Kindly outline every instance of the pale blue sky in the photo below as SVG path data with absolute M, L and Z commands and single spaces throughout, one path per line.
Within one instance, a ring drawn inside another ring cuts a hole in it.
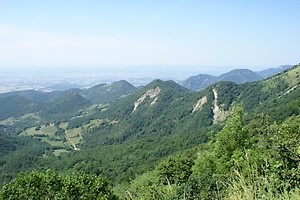
M 204 71 L 219 71 L 221 66 L 223 70 L 245 67 L 255 70 L 261 68 L 274 67 L 286 64 L 295 64 L 300 62 L 300 1 L 296 0 L 166 0 L 41 0 L 0 0 L 0 69 L 27 69 L 68 67 L 73 66 L 95 68 L 103 66 L 128 66 L 139 67 L 152 66 L 158 69 L 164 66 L 181 66 L 188 69 L 195 68 L 200 72 Z

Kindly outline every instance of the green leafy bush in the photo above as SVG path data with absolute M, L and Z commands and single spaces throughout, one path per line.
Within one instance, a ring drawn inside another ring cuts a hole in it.
M 19 176 L 10 183 L 4 185 L 0 192 L 0 199 L 102 199 L 117 199 L 115 195 L 110 190 L 108 182 L 101 178 L 95 176 L 91 176 L 81 173 L 72 174 L 67 176 L 62 176 L 58 174 L 53 171 L 48 170 L 41 173 L 34 171 L 28 174 L 19 174 Z

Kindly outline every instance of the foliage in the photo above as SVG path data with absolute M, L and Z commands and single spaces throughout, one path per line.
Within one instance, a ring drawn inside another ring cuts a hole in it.
M 213 139 L 209 145 L 210 148 L 205 152 L 200 153 L 193 168 L 193 172 L 201 189 L 202 195 L 206 193 L 206 199 L 212 193 L 219 195 L 226 195 L 228 191 L 232 192 L 233 187 L 243 187 L 237 185 L 243 183 L 245 187 L 251 187 L 253 192 L 259 187 L 265 187 L 265 192 L 259 191 L 254 198 L 260 199 L 260 195 L 268 194 L 269 195 L 275 193 L 279 195 L 284 191 L 288 193 L 293 190 L 298 190 L 300 178 L 299 173 L 300 165 L 299 152 L 300 130 L 297 122 L 300 118 L 295 117 L 280 125 L 270 123 L 267 116 L 259 116 L 251 121 L 246 127 L 242 123 L 242 118 L 243 113 L 240 108 L 236 108 L 222 130 Z M 233 181 L 228 183 L 228 178 Z M 213 177 L 212 181 L 209 177 Z M 209 182 L 211 184 L 206 186 Z M 272 185 L 267 184 L 272 183 Z
M 48 170 L 41 173 L 34 171 L 26 175 L 25 174 L 21 174 L 15 179 L 11 183 L 4 185 L 0 192 L 0 199 L 104 199 L 118 199 L 112 193 L 107 182 L 103 179 L 99 177 L 93 176 L 89 176 L 85 174 L 81 173 L 72 174 L 67 176 L 62 176 L 52 171 Z
M 265 177 L 259 174 L 259 169 L 250 163 L 249 164 L 248 172 L 247 176 L 243 175 L 240 171 L 234 171 L 235 177 L 228 180 L 224 183 L 222 183 L 226 185 L 226 190 L 222 192 L 222 199 L 235 200 L 243 199 L 248 200 L 257 199 L 261 199 L 270 200 L 268 199 L 277 200 L 284 200 L 288 199 L 292 200 L 296 200 L 300 198 L 300 189 L 296 188 L 291 190 L 285 188 L 279 191 L 276 186 L 276 179 L 272 179 L 271 177 Z
M 10 105 L 6 111 L 14 117 L 0 121 L 2 130 L 0 137 L 0 147 L 2 152 L 0 160 L 0 179 L 2 183 L 7 182 L 13 178 L 20 172 L 28 172 L 34 169 L 40 170 L 50 168 L 61 173 L 82 171 L 87 174 L 105 177 L 116 184 L 122 183 L 134 198 L 151 199 L 153 192 L 156 198 L 183 199 L 204 198 L 216 198 L 225 197 L 233 184 L 239 184 L 239 177 L 243 177 L 249 187 L 252 183 L 250 177 L 252 167 L 257 176 L 253 178 L 259 180 L 263 179 L 274 182 L 272 186 L 277 193 L 296 191 L 299 180 L 299 106 L 300 92 L 298 74 L 300 67 L 296 67 L 268 80 L 239 85 L 224 82 L 218 83 L 204 90 L 192 93 L 171 81 L 166 82 L 157 80 L 129 95 L 118 99 L 106 105 L 93 105 L 81 96 L 76 94 L 71 94 L 41 105 L 48 108 L 39 110 L 38 114 L 25 105 L 31 105 L 32 101 L 28 101 L 18 97 L 13 103 L 20 103 L 21 107 Z M 55 124 L 48 142 L 53 145 L 56 141 L 61 143 L 62 152 L 69 152 L 54 155 L 58 147 L 51 146 L 43 142 L 47 138 L 32 136 L 21 137 L 23 131 L 31 128 L 43 131 L 47 124 Z M 229 119 L 219 124 L 213 124 L 214 112 L 213 114 L 214 100 L 213 87 L 218 91 L 217 103 L 221 109 L 231 112 Z M 133 112 L 134 102 L 151 89 L 157 87 L 161 89 L 154 104 L 150 98 L 146 98 L 140 105 L 137 110 Z M 179 156 L 183 151 L 196 147 L 200 149 L 198 154 Z M 208 101 L 197 111 L 192 111 L 195 104 L 205 96 Z M 67 140 L 70 144 L 74 142 L 81 151 L 76 151 L 63 146 Z M 75 135 L 75 129 L 80 137 L 70 138 Z M 210 142 L 202 146 L 209 138 Z M 257 115 L 264 112 L 268 115 Z
M 36 112 L 43 109 L 44 108 L 43 104 L 37 103 L 20 96 L 9 96 L 1 99 L 0 97 L 0 120 L 5 119 L 11 117 L 18 117 L 28 113 Z
M 130 93 L 135 91 L 136 89 L 134 86 L 127 82 L 123 80 L 115 82 L 109 85 L 105 84 L 100 84 L 92 87 L 88 89 L 82 90 L 80 94 L 84 97 L 90 101 L 94 103 L 105 103 L 112 102 L 124 95 L 126 95 Z
M 163 184 L 179 184 L 179 185 L 187 181 L 192 172 L 191 169 L 193 162 L 191 159 L 184 157 L 176 156 L 167 159 L 158 164 L 157 168 L 155 169 L 158 171 L 158 175 L 162 181 Z
M 66 119 L 70 118 L 79 113 L 81 109 L 85 109 L 91 105 L 91 103 L 87 100 L 81 96 L 77 94 L 72 93 L 65 96 L 59 98 L 52 102 L 48 103 L 46 109 L 41 111 L 40 114 L 43 118 L 50 120 L 53 119 L 57 120 Z
M 215 134 L 210 133 L 211 139 L 210 143 L 203 145 L 196 160 L 190 163 L 185 161 L 189 158 L 174 156 L 164 160 L 158 164 L 154 171 L 136 178 L 131 184 L 129 188 L 130 194 L 139 198 L 142 194 L 143 199 L 151 199 L 152 195 L 160 195 L 164 198 L 166 194 L 157 192 L 168 186 L 173 189 L 173 199 L 182 198 L 195 199 L 231 199 L 235 198 L 248 199 L 270 199 L 299 198 L 299 185 L 300 153 L 299 149 L 300 133 L 299 122 L 300 116 L 288 118 L 283 124 L 270 123 L 268 115 L 259 115 L 252 120 L 248 125 L 244 126 L 244 112 L 242 108 L 238 106 L 232 109 L 231 116 L 226 122 L 222 130 Z M 165 181 L 162 177 L 166 177 Z

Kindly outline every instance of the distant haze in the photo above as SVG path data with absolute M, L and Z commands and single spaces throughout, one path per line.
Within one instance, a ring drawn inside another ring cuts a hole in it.
M 219 74 L 237 68 L 248 68 L 253 70 L 279 66 L 285 64 L 294 64 L 299 63 L 300 41 L 299 11 L 300 1 L 295 0 L 277 1 L 261 1 L 257 0 L 249 1 L 228 1 L 214 0 L 210 1 L 198 0 L 167 0 L 139 1 L 135 0 L 113 1 L 97 1 L 93 0 L 81 1 L 62 1 L 58 0 L 44 1 L 29 0 L 25 1 L 15 0 L 17 1 L 0 1 L 0 68 L 1 72 L 8 70 L 15 73 L 23 71 L 65 70 L 69 69 L 87 71 L 119 71 L 119 66 L 127 66 L 123 73 L 130 71 L 154 72 L 160 75 L 164 75 L 177 73 L 181 76 L 183 72 L 201 73 Z M 167 66 L 177 66 L 176 70 Z
M 31 89 L 44 91 L 63 90 L 74 88 L 87 88 L 102 83 L 111 83 L 120 80 L 125 80 L 136 86 L 146 85 L 155 79 L 168 80 L 172 80 L 176 82 L 181 82 L 191 76 L 194 76 L 200 74 L 208 74 L 218 76 L 235 68 L 231 67 L 215 67 L 219 70 L 213 70 L 209 67 L 185 66 L 163 66 L 159 67 L 155 66 L 112 66 L 90 67 L 64 67 L 48 68 L 26 69 L 4 69 L 0 75 L 0 93 L 11 92 L 9 91 L 31 90 Z M 255 70 L 256 68 L 249 67 L 249 69 Z

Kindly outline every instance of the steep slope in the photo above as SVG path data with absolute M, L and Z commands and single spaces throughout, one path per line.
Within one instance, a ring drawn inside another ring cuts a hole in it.
M 212 89 L 202 91 L 198 93 L 193 93 L 184 88 L 172 81 L 164 81 L 156 80 L 148 85 L 132 94 L 120 99 L 108 106 L 106 110 L 88 118 L 91 119 L 108 119 L 109 123 L 104 123 L 89 134 L 84 136 L 86 141 L 83 143 L 82 150 L 96 147 L 109 145 L 130 144 L 139 141 L 149 140 L 154 144 L 166 139 L 164 147 L 159 148 L 166 153 L 161 153 L 161 156 L 185 147 L 183 146 L 192 146 L 203 142 L 207 140 L 206 132 L 207 128 L 213 124 L 213 114 L 212 109 L 214 100 Z M 207 100 L 199 108 L 198 101 L 204 98 Z M 174 147 L 175 143 L 182 141 L 185 145 Z
M 297 108 L 295 108 L 297 102 L 299 102 L 300 92 L 299 94 L 300 74 L 300 69 L 299 65 L 297 65 L 285 72 L 269 78 L 265 80 L 256 82 L 247 83 L 239 85 L 235 85 L 232 83 L 217 83 L 216 86 L 219 92 L 219 100 L 220 104 L 223 104 L 225 109 L 229 106 L 234 103 L 238 103 L 242 104 L 246 111 L 250 113 L 248 117 L 249 119 L 257 113 L 270 113 L 274 108 L 279 109 L 280 107 L 281 112 L 274 112 L 270 117 L 274 120 L 281 120 L 288 116 L 291 110 L 300 110 Z
M 95 86 L 88 89 L 83 90 L 83 91 L 79 93 L 84 97 L 90 101 L 94 103 L 107 103 L 113 101 L 122 96 L 133 92 L 137 89 L 135 87 L 126 81 L 122 80 L 120 81 L 114 82 L 111 84 L 100 84 Z
M 73 116 L 77 113 L 91 105 L 91 103 L 83 97 L 81 95 L 77 94 L 71 93 L 47 104 L 47 108 L 39 113 L 43 118 L 48 119 L 63 119 L 65 120 Z
M 265 78 L 267 78 L 277 74 L 283 71 L 292 68 L 290 67 L 294 67 L 291 65 L 284 65 L 279 67 L 273 68 L 271 68 L 264 70 L 256 72 L 257 73 L 261 76 Z
M 78 131 L 82 130 L 86 132 L 79 132 L 82 137 L 82 141 L 77 147 L 81 150 L 75 151 L 70 148 L 69 153 L 63 153 L 57 158 L 52 155 L 40 157 L 36 163 L 42 163 L 41 167 L 51 163 L 51 167 L 59 171 L 76 171 L 81 170 L 88 173 L 106 176 L 116 183 L 130 180 L 137 174 L 147 171 L 163 158 L 174 153 L 193 148 L 208 140 L 207 133 L 212 130 L 219 129 L 234 105 L 238 104 L 243 106 L 247 114 L 245 121 L 250 120 L 259 113 L 269 113 L 271 122 L 279 122 L 292 115 L 299 115 L 300 83 L 300 67 L 296 66 L 289 70 L 266 80 L 247 83 L 238 85 L 232 82 L 218 82 L 198 92 L 192 92 L 171 81 L 164 81 L 156 80 L 144 87 L 136 91 L 116 100 L 108 105 L 96 105 L 90 108 L 94 111 L 89 115 L 81 115 L 81 111 L 85 111 L 90 103 L 80 95 L 74 94 L 60 99 L 50 103 L 46 113 L 40 111 L 40 115 L 50 116 L 48 120 L 56 123 L 59 129 L 68 129 L 72 123 L 72 128 L 76 126 Z M 0 172 L 8 169 L 6 165 L 0 168 Z M 11 158 L 16 164 L 13 166 L 19 166 L 18 160 Z M 67 133 L 63 131 L 62 136 Z M 59 120 L 64 120 L 62 124 Z
M 290 90 L 299 84 L 300 79 L 296 79 L 299 73 L 299 67 L 296 67 L 291 70 L 276 77 L 273 77 L 267 80 L 242 84 L 239 85 L 232 82 L 218 82 L 199 92 L 190 92 L 173 82 L 166 82 L 158 80 L 154 81 L 148 85 L 132 94 L 120 99 L 108 106 L 106 110 L 96 114 L 90 119 L 108 119 L 108 122 L 104 122 L 88 134 L 84 135 L 84 142 L 80 148 L 81 150 L 74 155 L 70 154 L 63 163 L 70 163 L 67 168 L 71 168 L 76 159 L 76 163 L 84 170 L 85 162 L 83 158 L 88 157 L 92 160 L 96 163 L 109 163 L 106 167 L 102 167 L 99 172 L 111 177 L 117 182 L 127 180 L 136 173 L 140 173 L 151 167 L 162 158 L 176 152 L 191 148 L 207 141 L 207 133 L 211 130 L 219 128 L 222 120 L 225 120 L 233 105 L 240 104 L 244 106 L 245 110 L 248 114 L 246 120 L 248 121 L 259 113 L 267 113 L 272 114 L 270 121 L 280 120 L 291 115 L 291 113 L 299 114 L 299 92 L 298 88 Z M 273 102 L 272 107 L 268 106 Z M 291 91 L 283 96 L 287 91 Z
M 43 107 L 43 105 L 32 101 L 20 96 L 16 96 L 18 95 L 14 96 L 9 96 L 2 99 L 0 99 L 0 119 L 5 119 L 11 117 L 18 117 L 28 113 L 31 113 L 36 112 L 42 109 Z
M 103 122 L 89 130 L 88 134 L 84 134 L 84 140 L 76 154 L 70 153 L 65 159 L 65 168 L 71 167 L 72 163 L 76 162 L 78 166 L 84 166 L 84 162 L 81 158 L 88 157 L 96 163 L 104 163 L 98 173 L 102 173 L 110 177 L 115 177 L 114 181 L 120 178 L 127 179 L 131 177 L 132 170 L 139 173 L 150 167 L 161 158 L 177 151 L 189 148 L 207 141 L 207 137 L 206 133 L 208 129 L 213 123 L 213 115 L 212 108 L 214 99 L 212 90 L 204 90 L 198 93 L 193 93 L 184 88 L 172 81 L 166 81 L 156 80 L 143 88 L 131 94 L 112 103 L 104 110 L 92 116 L 81 119 L 81 127 L 86 127 L 93 120 L 99 119 Z M 193 112 L 193 110 L 199 100 L 205 97 L 207 102 Z M 110 165 L 110 171 L 106 166 Z
M 17 142 L 16 138 L 12 138 L 11 136 L 7 134 L 2 130 L 1 129 L 4 129 L 0 127 L 0 152 L 0 156 L 3 156 L 7 154 L 12 151 L 15 151 L 16 149 L 16 140 Z M 1 161 L 0 164 L 2 164 Z

